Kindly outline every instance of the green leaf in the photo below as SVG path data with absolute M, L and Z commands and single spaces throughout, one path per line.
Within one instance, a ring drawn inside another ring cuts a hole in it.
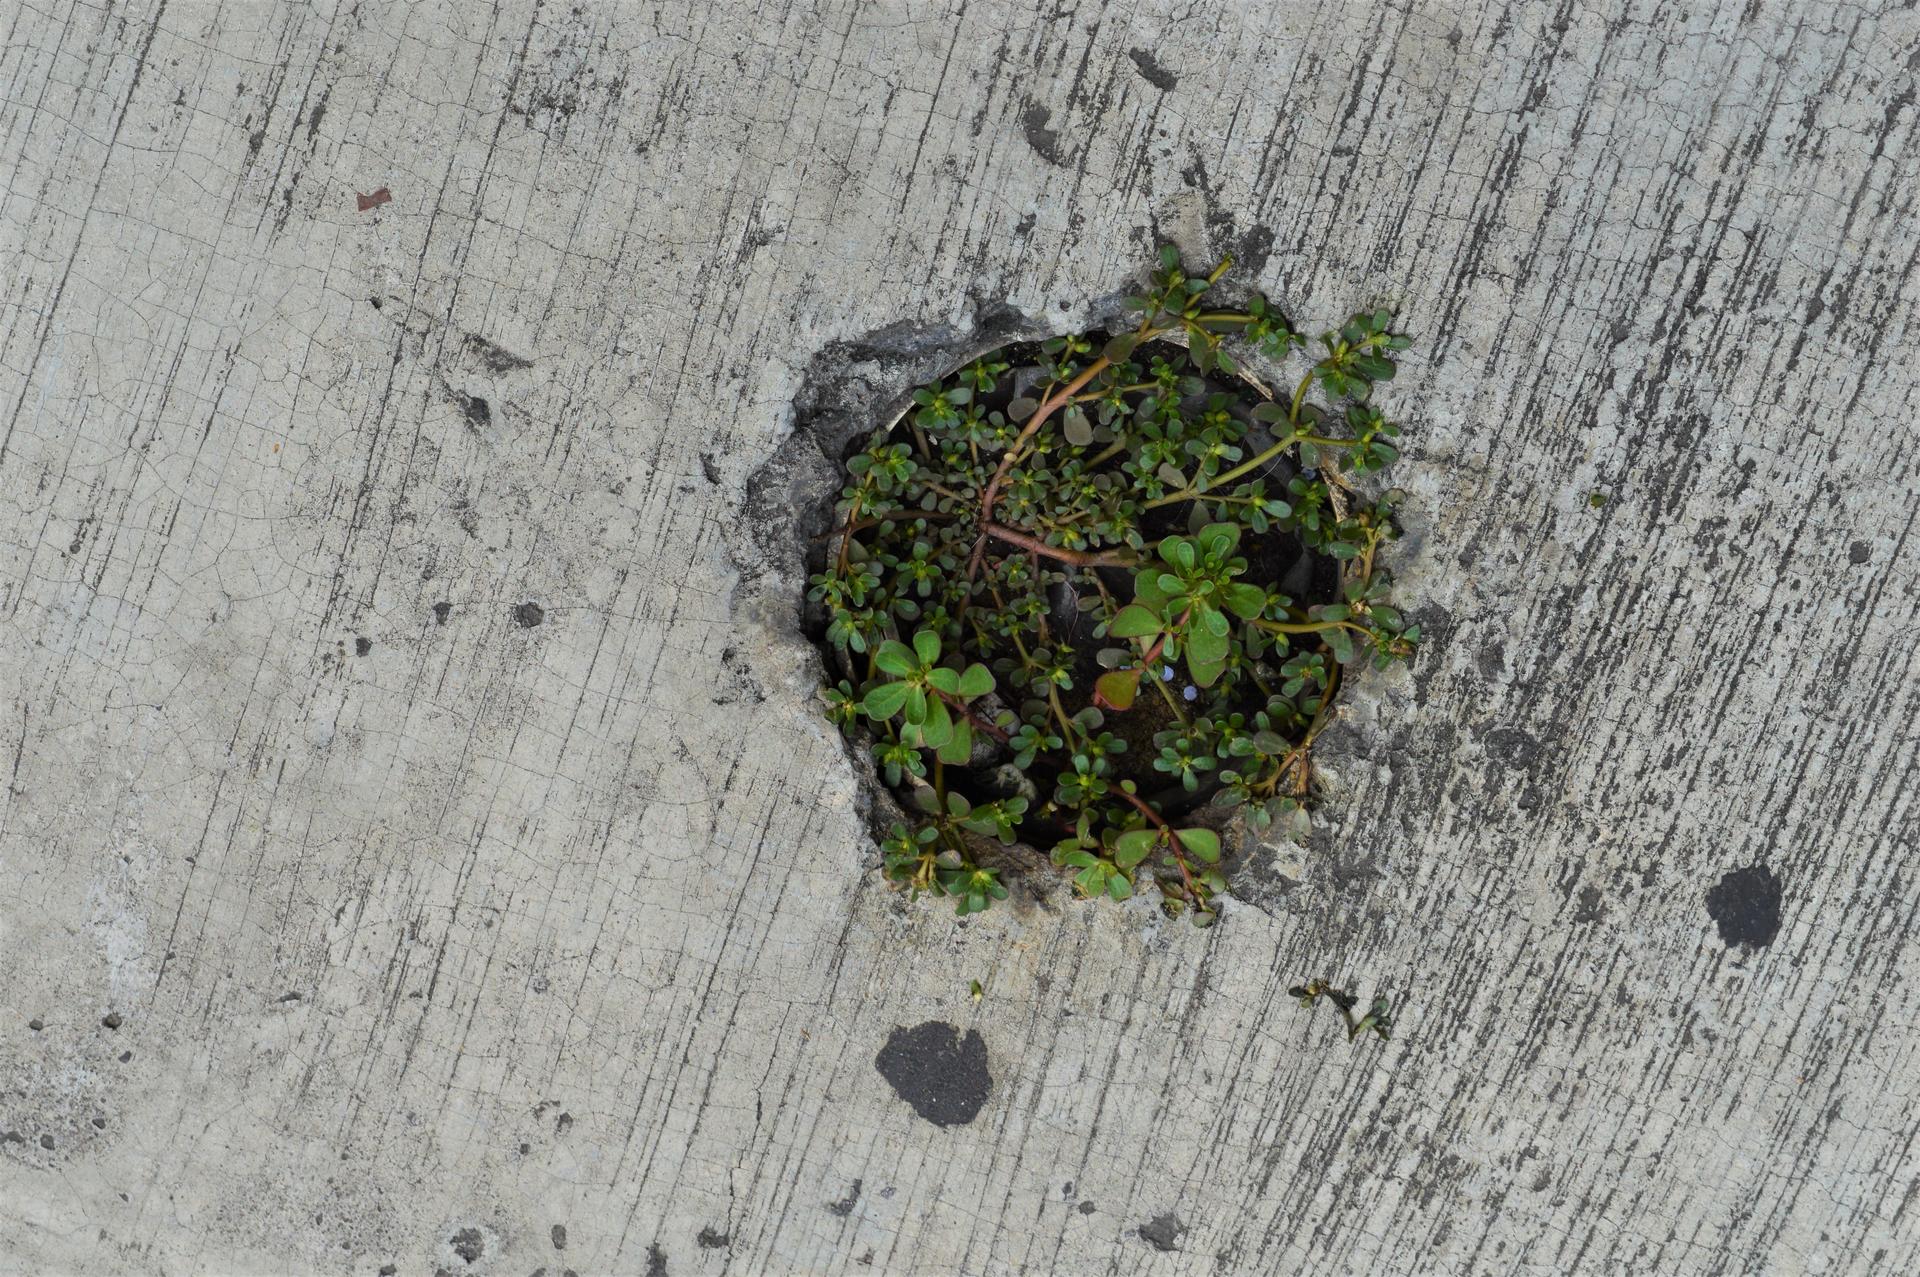
M 1107 893 L 1111 899 L 1117 902 L 1127 899 L 1132 893 L 1131 885 L 1127 878 L 1117 873 L 1108 875 L 1106 886 Z
M 909 683 L 906 698 L 906 718 L 909 723 L 917 725 L 925 721 L 928 710 L 928 699 L 922 689 Z
M 1218 680 L 1225 668 L 1225 660 L 1215 663 L 1197 662 L 1189 652 L 1188 665 L 1193 682 L 1198 686 L 1204 688 L 1210 687 Z
M 1355 358 L 1354 363 L 1355 370 L 1363 377 L 1370 381 L 1383 381 L 1392 379 L 1395 372 L 1395 365 L 1383 356 L 1363 355 Z
M 1342 628 L 1330 631 L 1327 635 L 1327 642 L 1336 660 L 1343 664 L 1350 663 L 1354 658 L 1354 644 L 1349 632 Z
M 1176 835 L 1184 847 L 1195 856 L 1209 864 L 1218 862 L 1221 852 L 1219 836 L 1213 830 L 1202 828 L 1177 829 Z
M 913 647 L 922 665 L 931 665 L 937 661 L 940 655 L 941 646 L 938 634 L 929 630 L 916 631 L 913 637 Z
M 1138 338 L 1132 334 L 1125 334 L 1113 338 L 1107 343 L 1102 353 L 1113 364 L 1123 363 L 1131 357 L 1138 343 Z
M 1210 554 L 1222 555 L 1238 545 L 1241 533 L 1240 525 L 1225 523 L 1213 523 L 1202 528 L 1197 538 Z
M 987 667 L 977 662 L 968 666 L 959 676 L 956 691 L 962 698 L 970 700 L 992 691 L 994 687 L 994 679 Z
M 971 725 L 962 719 L 953 724 L 952 733 L 947 742 L 938 748 L 938 758 L 948 765 L 964 766 L 971 758 L 973 738 Z
M 953 721 L 945 703 L 936 698 L 928 704 L 924 720 L 919 725 L 923 747 L 938 749 L 950 742 L 954 731 Z
M 1161 617 L 1147 607 L 1134 603 L 1123 608 L 1109 625 L 1108 632 L 1110 636 L 1123 639 L 1142 638 L 1159 633 L 1164 627 Z
M 1180 253 L 1176 246 L 1169 244 L 1162 246 L 1159 252 L 1159 258 L 1162 268 L 1170 271 L 1180 267 Z
M 1093 442 L 1093 427 L 1084 410 L 1077 405 L 1072 405 L 1062 415 L 1062 431 L 1068 443 L 1078 447 L 1085 447 Z
M 1135 576 L 1135 598 L 1136 602 L 1156 612 L 1163 612 L 1169 597 L 1168 591 L 1162 590 L 1159 579 L 1162 574 L 1150 568 Z
M 1204 629 L 1214 636 L 1224 638 L 1231 633 L 1231 624 L 1223 613 L 1212 607 L 1204 607 L 1197 611 L 1196 618 Z
M 1225 634 L 1215 634 L 1207 623 L 1191 626 L 1187 638 L 1187 648 L 1190 665 L 1211 665 L 1225 661 L 1230 646 L 1230 638 Z M 1203 616 L 1219 617 L 1219 613 L 1208 610 Z
M 940 667 L 930 671 L 927 676 L 927 682 L 939 691 L 951 694 L 957 694 L 960 677 L 959 672 L 947 667 Z
M 1157 829 L 1141 829 L 1126 832 L 1117 836 L 1114 845 L 1114 863 L 1125 869 L 1132 869 L 1150 855 L 1161 837 Z
M 917 668 L 913 652 L 903 644 L 893 640 L 884 641 L 875 656 L 876 666 L 887 673 L 903 677 Z
M 899 712 L 907 697 L 910 687 L 907 683 L 894 682 L 882 684 L 868 692 L 862 703 L 864 711 L 874 720 L 883 721 L 889 719 Z
M 1096 679 L 1095 692 L 1098 699 L 1118 711 L 1123 712 L 1131 708 L 1136 698 L 1142 672 L 1137 669 L 1110 671 Z
M 1224 593 L 1225 602 L 1232 611 L 1244 619 L 1250 620 L 1259 617 L 1264 608 L 1267 593 L 1259 587 L 1249 583 L 1237 583 L 1227 587 Z

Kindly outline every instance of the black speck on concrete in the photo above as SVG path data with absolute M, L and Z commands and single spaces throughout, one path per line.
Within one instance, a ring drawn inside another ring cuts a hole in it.
M 355 639 L 355 647 L 356 655 L 363 657 L 371 652 L 374 641 L 367 637 L 362 636 Z
M 1056 131 L 1047 127 L 1051 116 L 1050 109 L 1036 102 L 1028 101 L 1021 117 L 1022 128 L 1027 141 L 1042 158 L 1057 166 L 1065 166 L 1059 148 L 1059 136 Z
M 34 1018 L 28 1022 L 28 1026 L 31 1031 L 38 1032 L 44 1030 L 44 1022 L 38 1018 Z
M 444 626 L 449 618 L 453 605 L 447 601 L 441 601 L 433 604 L 432 609 L 436 625 Z
M 51 1135 L 43 1134 L 39 1139 L 39 1143 L 42 1148 L 49 1151 L 55 1148 L 55 1140 Z
M 1178 1236 L 1186 1230 L 1186 1226 L 1171 1212 L 1157 1216 L 1147 1224 L 1141 1225 L 1138 1231 L 1141 1238 L 1163 1253 L 1176 1251 Z
M 1854 564 L 1860 564 L 1865 563 L 1869 560 L 1871 551 L 1867 541 L 1856 540 L 1851 543 L 1848 554 L 1849 561 Z
M 837 1202 L 828 1203 L 828 1209 L 834 1214 L 842 1217 L 849 1216 L 859 1201 L 863 1184 L 863 1180 L 855 1179 L 847 1195 Z
M 102 1026 L 110 1030 L 117 1030 L 123 1023 L 122 1017 L 116 1012 L 111 1012 L 101 1019 Z
M 458 398 L 458 403 L 470 426 L 476 428 L 488 426 L 492 420 L 489 401 L 482 397 L 460 394 Z
M 646 1277 L 668 1277 L 667 1257 L 663 1249 L 657 1243 L 649 1246 L 647 1254 L 647 1262 Z
M 453 1251 L 463 1262 L 470 1265 L 478 1262 L 484 1252 L 484 1241 L 478 1229 L 469 1227 L 458 1231 L 450 1239 L 450 1244 Z
M 397 1265 L 390 1263 L 381 1266 L 378 1272 L 378 1277 L 393 1277 L 397 1272 Z
M 1780 929 L 1782 896 L 1780 881 L 1764 866 L 1758 864 L 1726 873 L 1707 894 L 1706 907 L 1724 943 L 1758 948 L 1772 943 Z
M 554 1224 L 550 1231 L 551 1242 L 556 1250 L 564 1250 L 567 1244 L 568 1233 L 566 1227 L 562 1224 Z
M 541 625 L 545 617 L 545 610 L 539 603 L 528 601 L 517 606 L 513 612 L 513 619 L 523 628 L 533 628 Z
M 992 1081 L 986 1044 L 977 1030 L 969 1030 L 963 1038 L 953 1025 L 938 1021 L 928 1021 L 912 1028 L 896 1028 L 875 1059 L 876 1068 L 895 1090 L 921 1117 L 940 1127 L 963 1125 L 974 1120 L 990 1095 Z
M 1077 1209 L 1079 1213 L 1083 1215 L 1090 1215 L 1094 1213 L 1096 1209 L 1095 1205 L 1091 1200 L 1079 1202 Z
M 710 1227 L 703 1227 L 698 1234 L 697 1240 L 700 1247 L 706 1249 L 716 1249 L 725 1248 L 730 1245 L 730 1235 L 716 1230 Z
M 1142 49 L 1131 49 L 1128 54 L 1142 77 L 1161 91 L 1170 91 L 1177 87 L 1180 78 L 1157 62 L 1151 53 Z

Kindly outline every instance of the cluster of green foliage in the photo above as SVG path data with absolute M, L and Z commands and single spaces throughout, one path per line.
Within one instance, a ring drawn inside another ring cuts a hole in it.
M 1392 498 L 1365 498 L 1350 483 L 1393 462 L 1397 429 L 1370 400 L 1407 344 L 1385 310 L 1361 314 L 1318 338 L 1319 350 L 1287 399 L 1273 399 L 1240 366 L 1228 343 L 1244 343 L 1281 366 L 1309 344 L 1274 307 L 1256 294 L 1239 309 L 1210 309 L 1205 300 L 1230 263 L 1192 277 L 1168 247 L 1146 293 L 1129 301 L 1138 325 L 1116 336 L 1094 332 L 995 353 L 914 392 L 908 413 L 850 457 L 822 567 L 809 589 L 841 678 L 824 692 L 831 719 L 867 743 L 888 784 L 906 792 L 913 820 L 895 826 L 883 850 L 890 881 L 954 900 L 960 914 L 984 910 L 1008 890 L 981 855 L 996 843 L 1044 846 L 1082 894 L 1124 900 L 1149 879 L 1170 908 L 1209 924 L 1224 884 L 1218 823 L 1237 806 L 1256 824 L 1303 821 L 1311 748 L 1346 667 L 1364 659 L 1382 667 L 1411 656 L 1420 634 L 1388 601 L 1389 581 L 1376 552 L 1393 535 Z M 1251 567 L 1251 544 L 1323 556 L 1339 585 L 1317 600 L 1288 597 L 1273 570 Z M 1062 597 L 1073 599 L 1071 624 L 1059 621 Z

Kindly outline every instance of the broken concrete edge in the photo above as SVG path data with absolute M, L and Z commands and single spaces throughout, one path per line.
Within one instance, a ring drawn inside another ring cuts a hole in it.
M 975 300 L 968 325 L 900 323 L 822 345 L 799 375 L 785 434 L 771 455 L 746 476 L 742 507 L 754 517 L 735 519 L 727 548 L 737 578 L 731 602 L 735 627 L 758 653 L 786 702 L 824 739 L 830 736 L 849 765 L 856 814 L 873 845 L 862 850 L 862 864 L 870 870 L 892 826 L 910 819 L 866 752 L 826 722 L 817 695 L 828 682 L 825 661 L 804 627 L 807 542 L 831 526 L 833 503 L 844 481 L 844 452 L 854 439 L 898 422 L 912 403 L 912 391 L 1006 345 L 1130 324 L 1124 301 L 1137 290 L 1122 287 L 1055 322 L 1037 318 L 1010 307 Z M 1357 677 L 1345 682 L 1314 752 L 1314 805 L 1322 811 L 1356 799 L 1366 773 L 1386 764 L 1386 721 L 1409 713 L 1411 676 L 1404 665 L 1382 672 L 1362 664 Z M 1272 914 L 1293 884 L 1270 863 L 1289 854 L 1308 862 L 1324 824 L 1317 818 L 1305 846 L 1270 831 L 1255 830 L 1240 811 L 1221 819 L 1230 903 Z M 1397 514 L 1403 531 L 1386 560 L 1399 586 L 1427 540 L 1425 523 L 1407 503 Z M 1047 849 L 1015 844 L 1001 868 L 1040 902 L 1051 894 L 1049 878 L 1034 873 L 1032 859 L 1049 860 Z M 1248 380 L 1263 396 L 1285 381 L 1281 370 L 1254 351 L 1236 352 Z M 1429 617 L 1417 594 L 1402 592 L 1402 610 L 1423 621 Z M 1375 481 L 1360 485 L 1366 496 L 1397 485 Z

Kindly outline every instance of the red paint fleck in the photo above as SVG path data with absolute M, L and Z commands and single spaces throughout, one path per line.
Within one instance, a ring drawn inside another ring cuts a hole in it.
M 391 201 L 392 197 L 388 188 L 383 187 L 370 194 L 357 194 L 357 211 L 363 212 L 377 207 Z

